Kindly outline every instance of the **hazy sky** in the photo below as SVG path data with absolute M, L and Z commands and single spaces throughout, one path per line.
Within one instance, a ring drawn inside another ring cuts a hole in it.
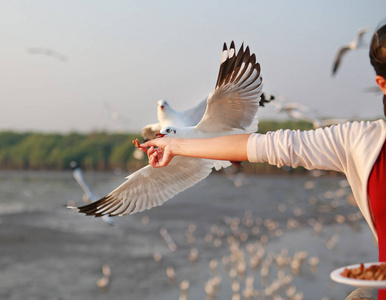
M 122 128 L 126 131 L 138 131 L 142 126 L 156 121 L 156 101 L 164 98 L 179 111 L 193 106 L 212 92 L 217 78 L 223 43 L 235 40 L 237 49 L 243 41 L 256 55 L 261 65 L 265 91 L 278 96 L 283 94 L 288 102 L 299 102 L 320 116 L 369 119 L 382 116 L 381 94 L 366 92 L 365 89 L 375 85 L 374 72 L 369 62 L 367 47 L 347 54 L 336 76 L 331 76 L 332 62 L 338 47 L 352 40 L 357 30 L 364 27 L 372 27 L 365 37 L 368 42 L 376 28 L 386 17 L 386 4 L 384 0 L 328 1 L 262 1 L 258 0 L 222 1 L 74 1 L 35 0 L 31 1 L 0 1 L 0 130 L 11 129 L 21 131 L 27 130 L 53 132 L 104 130 L 115 131 Z M 260 119 L 275 117 L 278 115 L 271 106 L 260 110 Z M 36 53 L 39 48 L 51 49 L 64 56 L 47 55 Z

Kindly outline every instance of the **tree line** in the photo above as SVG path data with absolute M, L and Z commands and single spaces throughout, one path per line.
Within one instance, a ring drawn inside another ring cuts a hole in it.
M 116 168 L 127 170 L 140 167 L 148 162 L 146 157 L 142 160 L 135 159 L 133 155 L 135 148 L 131 141 L 136 138 L 140 138 L 140 133 L 108 133 L 104 132 L 82 133 L 73 132 L 65 134 L 55 133 L 21 132 L 4 131 L 0 133 L 0 169 L 31 170 L 61 170 L 70 169 L 70 161 L 75 161 L 85 169 L 90 170 L 112 170 Z M 312 124 L 307 122 L 297 121 L 260 121 L 258 132 L 262 133 L 282 128 L 307 130 L 312 128 Z

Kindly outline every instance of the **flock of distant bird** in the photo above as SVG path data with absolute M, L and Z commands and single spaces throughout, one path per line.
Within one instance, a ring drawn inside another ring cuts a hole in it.
M 347 121 L 343 119 L 320 120 L 316 118 L 310 118 L 307 107 L 297 103 L 286 103 L 284 97 L 274 101 L 275 97 L 262 92 L 263 83 L 260 66 L 254 53 L 251 54 L 248 46 L 244 49 L 244 44 L 237 52 L 233 41 L 228 48 L 224 42 L 219 72 L 214 91 L 194 107 L 184 111 L 175 111 L 166 100 L 157 101 L 157 112 L 158 122 L 144 127 L 142 131 L 143 140 L 154 139 L 156 135 L 188 138 L 203 138 L 242 133 L 251 133 L 257 131 L 258 118 L 257 116 L 258 108 L 266 103 L 272 103 L 278 112 L 283 112 L 292 118 L 311 121 L 315 128 Z M 88 215 L 93 215 L 98 217 L 124 215 L 143 211 L 162 204 L 179 193 L 205 179 L 214 170 L 228 167 L 232 164 L 227 161 L 219 161 L 196 158 L 180 157 L 175 157 L 167 167 L 154 169 L 149 165 L 144 167 L 128 176 L 125 182 L 100 200 L 96 200 L 92 193 L 88 196 L 92 203 L 80 207 L 68 206 Z M 340 48 L 337 53 L 333 69 L 333 76 L 337 71 L 343 56 L 350 50 L 356 50 L 364 45 L 363 36 L 370 29 L 366 28 L 358 31 L 357 35 L 351 43 Z M 78 176 L 78 183 L 87 189 L 87 185 L 81 183 Z

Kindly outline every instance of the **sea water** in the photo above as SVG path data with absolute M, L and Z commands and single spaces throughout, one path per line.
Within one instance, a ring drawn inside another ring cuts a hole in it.
M 20 171 L 1 171 L 0 179 L 0 299 L 145 299 L 288 299 L 292 296 L 305 300 L 324 299 L 343 299 L 356 288 L 332 282 L 329 273 L 339 267 L 356 263 L 377 261 L 377 249 L 371 232 L 352 200 L 351 191 L 344 176 L 312 176 L 310 172 L 303 175 L 277 175 L 213 174 L 195 186 L 177 195 L 162 206 L 137 214 L 115 218 L 115 227 L 109 226 L 100 219 L 79 214 L 66 208 L 67 203 L 84 204 L 82 198 L 83 192 L 72 176 L 72 172 Z M 126 174 L 84 172 L 84 176 L 96 194 L 104 196 L 124 181 Z M 101 286 L 102 265 L 109 266 L 111 273 Z M 170 247 L 160 230 L 168 235 L 175 247 Z M 174 277 L 167 277 L 167 269 L 174 271 Z M 157 263 L 154 255 L 161 259 Z

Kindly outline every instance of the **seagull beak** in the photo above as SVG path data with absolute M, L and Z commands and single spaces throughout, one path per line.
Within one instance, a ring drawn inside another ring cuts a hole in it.
M 165 106 L 163 105 L 162 105 L 159 107 L 163 110 Z
M 158 138 L 161 138 L 165 136 L 165 134 L 158 133 L 154 135 L 156 136 L 154 137 Z

